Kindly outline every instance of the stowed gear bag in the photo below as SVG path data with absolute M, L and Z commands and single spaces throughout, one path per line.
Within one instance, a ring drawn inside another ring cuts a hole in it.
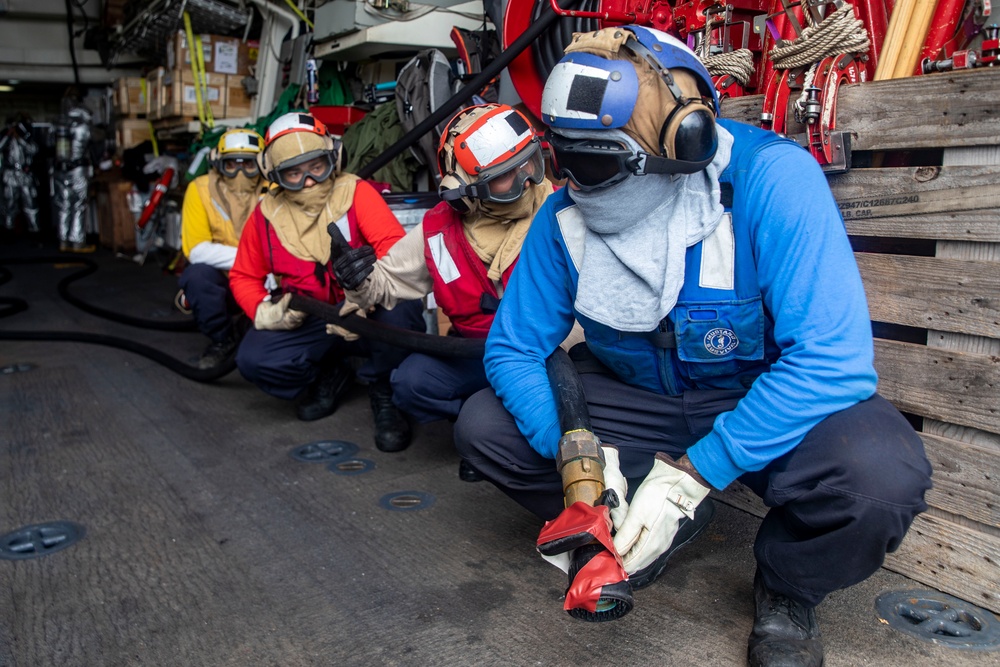
M 429 49 L 420 52 L 403 67 L 398 76 L 395 91 L 397 112 L 404 129 L 408 132 L 434 112 L 456 93 L 460 85 L 453 73 L 446 57 L 438 49 Z M 447 120 L 435 126 L 434 131 L 425 134 L 411 150 L 417 158 L 425 167 L 429 167 L 432 175 L 436 178 L 436 149 Z
M 460 58 L 465 67 L 465 74 L 464 79 L 470 79 L 481 71 L 500 54 L 501 50 L 500 44 L 495 30 L 482 30 L 476 31 L 464 29 L 456 26 L 451 29 L 450 37 L 455 44 Z M 486 102 L 497 102 L 499 93 L 497 85 L 499 77 L 494 77 L 477 94 Z

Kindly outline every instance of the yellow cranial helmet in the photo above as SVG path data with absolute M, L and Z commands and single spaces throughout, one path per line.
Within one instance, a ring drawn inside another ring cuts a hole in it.
M 241 128 L 234 128 L 226 131 L 220 138 L 218 145 L 210 153 L 209 158 L 211 166 L 227 177 L 233 178 L 242 170 L 248 177 L 255 178 L 259 173 L 257 158 L 263 149 L 264 143 L 262 137 L 253 130 Z

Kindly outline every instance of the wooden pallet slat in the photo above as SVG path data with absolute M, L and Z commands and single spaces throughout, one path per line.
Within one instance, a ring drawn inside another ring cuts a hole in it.
M 945 591 L 995 612 L 1000 612 L 1000 581 L 997 577 L 997 565 L 1000 561 L 1000 538 L 954 524 L 944 519 L 925 513 L 916 518 L 899 550 L 887 556 L 885 566 L 934 588 Z
M 923 328 L 1000 338 L 1000 263 L 992 262 L 865 253 L 855 253 L 863 280 L 873 321 Z
M 926 433 L 920 433 L 927 456 L 933 467 L 933 487 L 927 494 L 926 499 L 929 505 L 993 528 L 1000 528 L 1000 477 L 994 474 L 998 453 L 995 449 L 962 442 Z
M 902 411 L 995 433 L 1000 432 L 1000 419 L 997 395 L 1000 384 L 1000 358 L 940 349 L 888 340 L 875 339 L 875 364 L 879 377 L 878 391 Z

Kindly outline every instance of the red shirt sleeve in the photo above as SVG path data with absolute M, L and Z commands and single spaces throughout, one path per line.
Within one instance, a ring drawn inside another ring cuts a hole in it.
M 359 180 L 354 195 L 353 205 L 361 234 L 367 244 L 373 247 L 378 258 L 383 257 L 395 243 L 405 235 L 405 231 L 381 195 L 367 182 Z
M 255 316 L 257 307 L 268 292 L 264 286 L 269 269 L 264 247 L 264 241 L 260 236 L 260 219 L 262 215 L 258 206 L 251 215 L 242 232 L 233 266 L 229 274 L 230 286 L 237 303 L 252 320 Z

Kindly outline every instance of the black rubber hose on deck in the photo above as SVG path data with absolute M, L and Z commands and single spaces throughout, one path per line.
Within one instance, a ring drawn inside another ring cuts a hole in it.
M 415 352 L 423 353 L 431 356 L 470 359 L 483 359 L 485 347 L 485 339 L 476 339 L 434 335 L 415 332 L 354 315 L 341 317 L 339 313 L 342 304 L 330 304 L 299 294 L 292 294 L 288 308 L 301 311 L 342 327 L 365 338 L 388 344 Z
M 187 364 L 155 348 L 129 339 L 93 333 L 61 331 L 36 331 L 0 330 L 0 340 L 64 342 L 76 342 L 101 345 L 125 350 L 145 357 L 190 380 L 206 383 L 214 381 L 232 372 L 236 367 L 234 359 L 213 368 L 201 369 Z M 170 323 L 153 321 L 135 318 L 92 306 L 69 295 L 68 287 L 71 283 L 93 273 L 98 268 L 94 261 L 73 256 L 47 256 L 43 257 L 10 259 L 1 260 L 6 264 L 59 263 L 86 264 L 87 268 L 73 273 L 60 281 L 58 288 L 59 294 L 73 305 L 89 313 L 112 320 L 144 328 L 153 328 L 170 331 L 186 331 L 195 330 L 194 323 L 186 321 Z M 25 300 L 14 297 L 0 297 L 0 306 L 7 306 L 0 311 L 0 319 L 28 310 L 28 305 Z M 13 275 L 4 267 L 0 265 L 0 286 L 9 281 Z

